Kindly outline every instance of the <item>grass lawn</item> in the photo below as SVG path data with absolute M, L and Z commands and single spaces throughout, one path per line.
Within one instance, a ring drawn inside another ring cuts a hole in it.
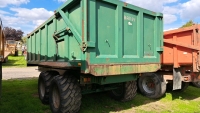
M 26 61 L 24 57 L 25 56 L 8 56 L 8 61 L 7 62 L 2 64 L 4 69 L 5 66 L 6 67 L 27 67 Z
M 179 113 L 199 113 L 200 111 L 200 89 L 190 86 L 189 87 L 186 91 L 182 93 L 180 92 L 176 92 L 168 91 L 165 96 L 159 100 L 154 100 L 146 98 L 139 94 L 135 97 L 135 99 L 129 102 L 119 102 L 112 99 L 105 93 L 97 93 L 88 95 L 84 95 L 82 99 L 82 104 L 81 108 L 80 113 L 135 113 L 133 112 L 140 113 L 166 113 L 170 112 Z M 48 105 L 42 105 L 39 99 L 38 100 L 37 87 L 37 79 L 32 79 L 28 80 L 13 80 L 3 81 L 2 97 L 0 103 L 0 113 L 51 113 L 50 109 Z

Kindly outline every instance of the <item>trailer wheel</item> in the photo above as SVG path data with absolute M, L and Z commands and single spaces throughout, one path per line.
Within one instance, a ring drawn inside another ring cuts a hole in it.
M 128 82 L 127 82 L 119 84 L 119 88 L 114 90 L 111 90 L 110 93 L 111 97 L 117 100 L 124 102 L 132 100 L 136 95 L 137 93 L 137 82 L 135 81 L 130 81 Z
M 73 77 L 60 76 L 56 76 L 52 82 L 51 84 L 50 91 L 50 99 L 49 97 L 51 111 L 54 113 L 75 113 L 79 111 L 80 109 L 82 95 L 81 94 L 81 89 L 80 89 L 78 81 Z
M 39 98 L 43 104 L 48 104 L 49 102 L 49 92 L 50 84 L 54 76 L 58 75 L 60 73 L 53 71 L 43 71 L 45 72 L 41 72 L 39 76 L 38 83 L 38 90 Z
M 8 61 L 8 56 L 4 59 L 3 63 L 7 63 Z
M 193 86 L 198 87 L 196 88 L 200 88 L 200 82 L 192 82 Z
M 142 94 L 147 97 L 154 99 L 160 98 L 161 97 L 165 94 L 166 90 L 166 84 L 161 78 L 163 77 L 156 75 L 158 74 L 152 73 L 146 73 L 148 74 L 143 74 L 143 75 L 139 77 L 138 84 L 139 89 Z

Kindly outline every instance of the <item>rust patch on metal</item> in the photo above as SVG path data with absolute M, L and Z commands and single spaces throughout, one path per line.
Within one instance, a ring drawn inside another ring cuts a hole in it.
M 200 73 L 191 73 L 191 80 L 192 78 L 191 82 L 200 82 Z
M 71 66 L 66 63 L 62 62 L 43 62 L 38 65 L 44 66 L 48 66 L 61 67 L 66 67 Z
M 37 65 L 47 67 L 58 68 L 74 68 L 76 67 L 72 65 L 68 62 L 42 62 Z
M 82 19 L 82 41 L 84 41 L 84 19 Z
M 110 59 L 108 58 L 106 58 L 106 62 L 109 62 Z
M 94 75 L 95 76 L 106 76 L 115 75 L 130 74 L 141 73 L 150 72 L 154 72 L 159 70 L 161 65 L 159 64 L 112 64 L 108 65 L 104 64 L 106 65 L 91 65 L 89 66 L 90 70 L 90 74 Z
M 127 7 L 128 3 L 124 2 L 124 6 Z
M 151 13 L 155 15 L 157 13 L 153 12 Z
M 87 72 L 85 73 L 89 73 L 90 67 L 89 68 L 90 62 L 90 53 L 87 53 L 86 63 L 85 67 L 86 65 L 86 67 Z

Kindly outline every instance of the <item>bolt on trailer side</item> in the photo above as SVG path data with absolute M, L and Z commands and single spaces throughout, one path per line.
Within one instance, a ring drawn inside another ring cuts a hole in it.
M 50 103 L 51 112 L 64 112 L 61 110 L 69 110 L 66 112 L 76 112 L 80 109 L 81 97 L 81 93 L 84 94 L 105 91 L 110 91 L 111 97 L 121 101 L 129 101 L 135 97 L 137 90 L 136 80 L 141 73 L 146 73 L 155 72 L 160 69 L 161 65 L 160 60 L 160 54 L 162 53 L 163 39 L 163 18 L 161 13 L 157 13 L 128 4 L 120 1 L 102 0 L 68 0 L 54 12 L 56 13 L 44 23 L 31 33 L 28 36 L 28 57 L 27 55 L 28 64 L 34 64 L 39 66 L 39 70 L 42 71 L 39 76 L 38 83 L 38 87 L 39 97 L 42 103 Z M 73 101 L 73 102 L 66 101 L 66 99 Z M 74 105 L 66 105 L 69 103 Z
M 165 72 L 164 76 L 166 80 L 173 80 L 173 90 L 180 89 L 182 88 L 180 87 L 184 85 L 182 84 L 189 84 L 189 82 L 197 83 L 198 87 L 200 87 L 200 83 L 198 86 L 198 84 L 200 80 L 199 71 L 200 71 L 199 66 L 200 66 L 199 61 L 200 42 L 199 41 L 200 36 L 199 33 L 200 25 L 197 25 L 197 24 L 190 27 L 180 28 L 175 30 L 165 31 L 164 34 L 164 51 L 161 57 L 162 67 L 163 72 L 164 70 L 168 70 L 167 72 L 165 71 Z M 170 70 L 172 72 L 174 73 L 169 73 Z

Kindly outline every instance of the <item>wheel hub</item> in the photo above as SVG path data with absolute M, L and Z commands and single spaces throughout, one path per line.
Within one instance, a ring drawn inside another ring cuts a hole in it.
M 148 93 L 153 93 L 155 90 L 155 83 L 153 79 L 149 77 L 146 77 L 142 82 L 142 86 L 144 90 Z

